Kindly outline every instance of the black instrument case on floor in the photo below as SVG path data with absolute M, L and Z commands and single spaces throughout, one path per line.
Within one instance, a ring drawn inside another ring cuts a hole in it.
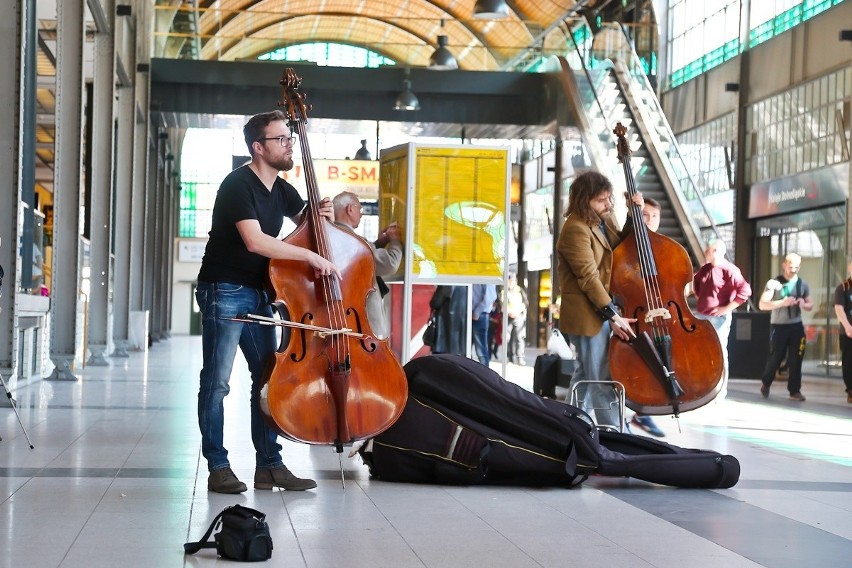
M 360 452 L 373 477 L 388 481 L 445 484 L 504 484 L 534 486 L 575 486 L 592 474 L 631 477 L 655 483 L 685 488 L 730 488 L 738 482 L 740 469 L 737 458 L 708 450 L 686 449 L 648 438 L 624 433 L 599 431 L 589 416 L 579 408 L 539 396 L 503 379 L 497 373 L 475 361 L 456 355 L 443 354 L 421 357 L 410 361 L 404 368 L 409 384 L 409 399 L 399 420 L 390 428 L 361 447 Z

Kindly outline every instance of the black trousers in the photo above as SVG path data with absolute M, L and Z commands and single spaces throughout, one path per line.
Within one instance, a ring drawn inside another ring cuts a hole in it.
M 761 380 L 764 385 L 770 386 L 775 378 L 775 373 L 786 356 L 788 374 L 788 391 L 792 394 L 801 391 L 801 371 L 806 342 L 804 327 L 801 322 L 787 324 L 770 325 L 770 353 L 764 373 Z
M 839 341 L 842 357 L 842 373 L 845 386 L 847 392 L 852 394 L 852 339 L 846 336 L 841 327 L 840 332 Z

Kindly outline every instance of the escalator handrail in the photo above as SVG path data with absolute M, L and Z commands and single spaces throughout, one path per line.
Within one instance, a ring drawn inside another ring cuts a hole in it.
M 666 153 L 668 160 L 674 165 L 675 161 L 679 162 L 680 169 L 691 187 L 692 191 L 709 223 L 713 234 L 718 238 L 723 240 L 716 224 L 707 206 L 702 192 L 698 187 L 691 172 L 687 168 L 675 136 L 668 120 L 660 105 L 659 100 L 642 67 L 641 62 L 633 46 L 628 33 L 623 24 L 619 23 L 619 29 L 631 47 L 630 54 L 631 61 L 626 65 L 627 74 L 634 82 L 638 83 L 640 89 L 652 95 L 648 97 L 654 106 L 651 110 L 659 121 L 650 120 L 645 122 L 654 125 L 657 134 L 662 142 L 663 138 L 662 134 L 669 145 L 669 149 Z M 686 203 L 693 200 L 686 200 L 685 194 L 681 189 L 681 195 Z M 640 112 L 646 110 L 643 105 L 638 105 Z M 701 234 L 699 230 L 698 234 L 699 238 Z M 647 104 L 647 100 L 643 99 Z

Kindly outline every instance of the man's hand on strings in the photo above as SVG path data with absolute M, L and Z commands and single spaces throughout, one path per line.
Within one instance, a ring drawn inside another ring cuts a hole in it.
M 640 192 L 636 191 L 634 194 L 633 198 L 631 198 L 628 192 L 624 192 L 624 195 L 628 209 L 630 210 L 631 204 L 636 204 L 641 210 L 644 206 L 644 198 Z
M 636 336 L 631 325 L 637 321 L 635 318 L 624 318 L 617 314 L 614 317 L 610 318 L 610 326 L 613 332 L 621 339 L 628 342 L 631 338 L 635 338 Z
M 327 198 L 322 199 L 319 205 L 319 215 L 328 219 L 332 224 L 335 220 L 333 203 L 331 198 L 325 197 Z
M 334 264 L 323 257 L 313 252 L 308 258 L 308 262 L 315 272 L 315 278 L 319 279 L 320 277 L 336 275 L 339 280 L 341 276 L 338 269 Z

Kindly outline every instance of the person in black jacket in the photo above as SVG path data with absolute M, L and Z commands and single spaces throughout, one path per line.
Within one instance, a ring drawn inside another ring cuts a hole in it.
M 852 322 L 852 287 L 852 262 L 847 267 L 849 276 L 836 288 L 834 295 L 834 309 L 842 328 L 839 337 L 839 344 L 842 355 L 842 374 L 846 389 L 848 403 L 852 404 Z
M 459 286 L 439 285 L 429 303 L 435 318 L 436 328 L 436 335 L 434 344 L 431 349 L 433 354 L 450 353 L 465 356 L 467 341 L 466 335 L 467 317 L 467 290 L 465 286 Z

